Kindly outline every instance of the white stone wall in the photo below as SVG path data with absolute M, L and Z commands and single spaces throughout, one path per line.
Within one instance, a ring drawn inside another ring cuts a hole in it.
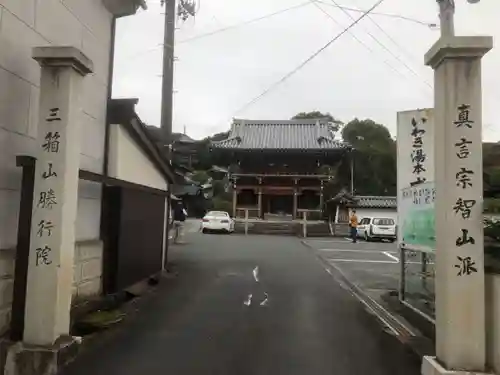
M 102 265 L 103 247 L 101 241 L 84 241 L 76 243 L 75 248 L 74 276 L 73 285 L 73 301 L 87 298 L 92 296 L 99 295 L 102 289 Z
M 372 208 L 374 209 L 366 208 L 357 208 L 356 211 L 359 220 L 366 217 L 385 218 L 390 218 L 394 219 L 397 224 L 397 209 L 380 209 Z
M 102 242 L 98 240 L 76 242 L 75 247 L 74 273 L 73 288 L 73 302 L 100 294 L 102 287 L 102 263 L 103 249 Z M 11 313 L 15 260 L 15 250 L 0 250 L 0 335 L 4 333 L 8 329 L 10 321 Z
M 112 16 L 104 7 L 101 0 L 0 0 L 0 217 L 0 249 L 15 248 L 16 239 L 21 171 L 15 164 L 16 155 L 25 154 L 34 155 L 37 126 L 40 68 L 31 57 L 32 47 L 47 45 L 72 45 L 82 50 L 94 63 L 95 73 L 85 78 L 80 123 L 83 130 L 81 134 L 81 168 L 95 172 L 102 172 L 104 144 L 109 58 L 111 35 Z M 77 240 L 97 239 L 99 235 L 99 223 L 100 189 L 94 184 L 84 182 L 80 184 L 80 198 L 77 225 Z

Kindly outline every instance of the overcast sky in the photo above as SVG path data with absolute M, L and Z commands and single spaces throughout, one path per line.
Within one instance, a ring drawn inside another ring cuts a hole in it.
M 354 118 L 370 118 L 387 126 L 392 134 L 396 136 L 396 111 L 432 107 L 433 74 L 431 69 L 423 65 L 423 56 L 438 37 L 440 32 L 418 23 L 374 14 L 364 19 L 317 57 L 294 75 L 255 103 L 238 112 L 245 105 L 300 64 L 353 21 L 341 10 L 329 5 L 321 5 L 331 18 L 311 3 L 252 24 L 183 43 L 187 39 L 304 3 L 308 0 L 198 0 L 200 7 L 195 19 L 178 23 L 175 66 L 174 131 L 182 132 L 185 125 L 188 136 L 199 138 L 229 129 L 231 118 L 268 119 L 287 119 L 299 112 L 317 110 L 330 113 L 345 123 Z M 148 0 L 149 10 L 118 21 L 113 97 L 139 97 L 138 112 L 145 123 L 160 126 L 163 22 L 160 0 Z M 500 141 L 500 125 L 496 110 L 500 104 L 500 47 L 490 51 L 483 61 L 483 138 L 489 141 Z M 488 35 L 499 36 L 500 0 L 484 0 L 478 5 L 468 5 L 465 0 L 457 0 L 456 26 L 458 35 Z M 398 14 L 427 22 L 438 22 L 437 6 L 434 0 L 386 0 L 375 12 Z M 376 0 L 335 0 L 338 4 L 363 9 L 369 9 Z M 358 18 L 362 13 L 350 12 L 353 17 Z

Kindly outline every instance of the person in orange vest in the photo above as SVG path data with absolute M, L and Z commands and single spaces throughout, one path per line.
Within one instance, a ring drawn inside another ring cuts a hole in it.
M 353 244 L 357 242 L 357 234 L 358 218 L 356 214 L 356 211 L 353 209 L 352 211 L 349 219 L 350 233 L 352 240 Z

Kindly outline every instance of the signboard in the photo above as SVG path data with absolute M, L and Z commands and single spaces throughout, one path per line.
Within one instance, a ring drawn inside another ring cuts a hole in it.
M 398 215 L 400 219 L 398 223 L 401 230 L 400 244 L 405 248 L 427 252 L 434 251 L 435 247 L 435 217 L 434 213 L 435 191 L 434 181 L 420 184 L 416 186 L 407 188 L 402 190 L 402 198 L 398 205 Z
M 398 203 L 398 244 L 408 249 L 424 251 L 433 251 L 435 247 L 434 212 L 434 198 L 435 194 L 434 181 L 434 118 L 432 109 L 424 109 L 398 112 L 397 125 L 397 163 Z

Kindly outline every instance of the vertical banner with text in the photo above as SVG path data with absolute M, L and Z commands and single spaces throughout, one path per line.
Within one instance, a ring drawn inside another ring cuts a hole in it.
M 400 246 L 410 250 L 435 251 L 435 223 L 434 206 L 435 196 L 434 173 L 434 117 L 432 109 L 423 109 L 398 112 L 397 121 L 397 158 L 398 210 L 398 242 Z

